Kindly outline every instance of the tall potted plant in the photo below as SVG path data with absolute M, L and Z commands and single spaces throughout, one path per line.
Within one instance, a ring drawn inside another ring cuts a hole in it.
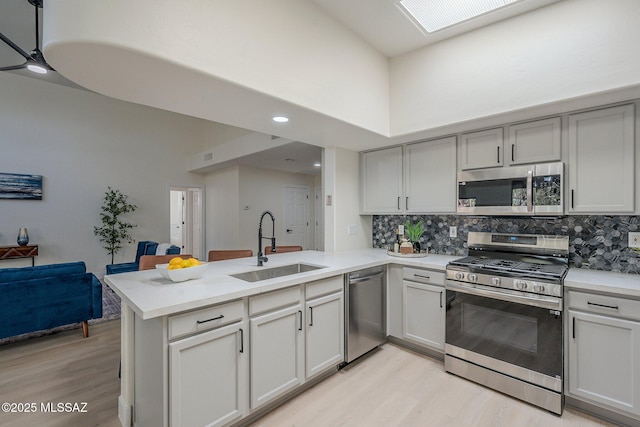
M 136 210 L 138 207 L 128 202 L 128 196 L 124 194 L 119 190 L 108 187 L 104 197 L 100 215 L 102 226 L 98 227 L 94 226 L 94 234 L 99 237 L 100 241 L 104 243 L 103 247 L 111 257 L 111 264 L 114 264 L 114 256 L 122 247 L 122 242 L 132 243 L 133 238 L 130 234 L 130 230 L 137 226 L 122 220 L 122 216 Z
M 413 245 L 414 253 L 420 253 L 421 249 L 421 246 L 419 242 L 420 237 L 424 234 L 425 230 L 423 221 L 419 221 L 418 223 L 414 224 L 407 222 L 405 225 L 405 234 L 407 238 L 411 241 Z

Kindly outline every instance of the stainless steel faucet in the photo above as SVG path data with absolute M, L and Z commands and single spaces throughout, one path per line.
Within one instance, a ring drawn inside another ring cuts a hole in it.
M 274 216 L 269 210 L 263 212 L 261 216 L 259 221 L 258 240 L 257 266 L 263 266 L 263 262 L 267 262 L 268 258 L 262 253 L 261 245 L 263 239 L 271 239 L 271 251 L 276 252 L 275 226 L 275 220 Z M 262 237 L 262 222 L 265 215 L 270 215 L 272 222 L 272 237 Z

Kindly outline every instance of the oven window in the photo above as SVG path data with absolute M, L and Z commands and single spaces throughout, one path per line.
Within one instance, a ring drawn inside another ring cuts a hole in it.
M 447 307 L 446 318 L 446 343 L 451 345 L 554 377 L 562 377 L 562 320 L 561 313 L 556 311 L 459 292 L 454 292 L 455 296 Z
M 478 339 L 492 341 L 501 345 L 512 348 L 518 351 L 523 351 L 535 354 L 537 352 L 538 332 L 537 319 L 519 314 L 501 311 L 469 303 L 466 303 L 461 306 L 462 312 L 462 333 L 469 336 L 477 337 Z

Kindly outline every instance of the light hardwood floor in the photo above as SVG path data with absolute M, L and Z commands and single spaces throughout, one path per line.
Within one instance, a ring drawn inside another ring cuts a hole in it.
M 115 427 L 120 425 L 117 415 L 117 399 L 121 385 L 118 376 L 120 349 L 120 320 L 90 326 L 89 338 L 83 338 L 81 329 L 77 329 L 6 345 L 0 346 L 0 403 L 8 402 L 19 403 L 35 403 L 38 410 L 34 413 L 10 413 L 0 412 L 0 426 L 5 427 L 41 426 L 46 427 L 83 427 L 100 426 Z M 87 402 L 86 413 L 42 412 L 41 404 L 76 403 Z
M 328 426 L 363 427 L 389 427 L 393 426 L 412 427 L 470 427 L 571 426 L 589 427 L 613 425 L 572 409 L 566 409 L 561 417 L 552 414 L 461 378 L 445 373 L 442 362 L 426 357 L 391 344 L 387 344 L 360 362 L 342 370 L 253 423 L 250 427 L 324 427 Z
M 569 408 L 559 417 L 468 381 L 445 373 L 441 362 L 392 345 L 387 344 L 363 360 L 344 369 L 253 423 L 251 427 L 330 427 L 453 426 L 457 427 L 474 426 L 506 427 L 533 426 L 553 427 L 558 426 L 614 426 Z M 84 339 L 80 330 L 73 330 L 0 347 L 0 402 L 36 402 L 39 410 L 35 413 L 17 414 L 0 412 L 0 427 L 30 426 L 63 427 L 120 426 L 117 416 L 117 398 L 119 394 L 118 366 L 120 353 L 120 321 L 112 321 L 90 327 L 91 337 Z M 49 402 L 87 402 L 87 413 L 41 413 L 39 404 Z

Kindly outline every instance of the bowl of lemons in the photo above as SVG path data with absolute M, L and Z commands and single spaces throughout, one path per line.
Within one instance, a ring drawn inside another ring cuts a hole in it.
M 207 262 L 201 262 L 195 258 L 184 259 L 180 257 L 173 257 L 168 264 L 160 264 L 156 265 L 156 268 L 164 278 L 169 279 L 174 282 L 180 282 L 195 279 L 202 276 L 207 267 Z

